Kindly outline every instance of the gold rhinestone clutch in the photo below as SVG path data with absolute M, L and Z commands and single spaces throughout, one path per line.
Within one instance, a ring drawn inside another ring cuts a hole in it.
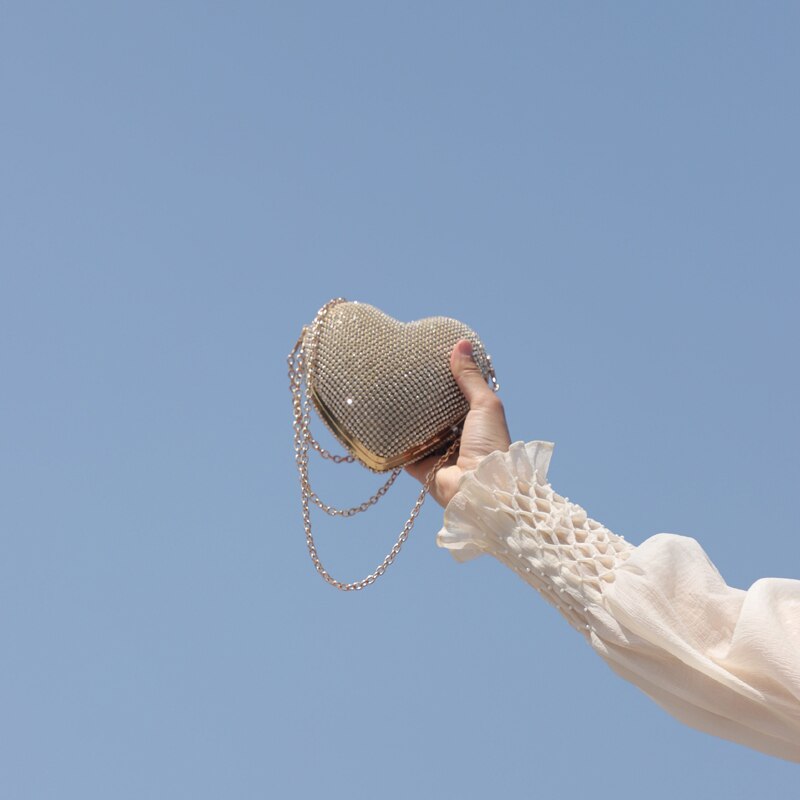
M 360 589 L 374 581 L 391 563 L 407 537 L 440 465 L 454 452 L 469 406 L 450 371 L 450 354 L 458 340 L 467 339 L 473 344 L 473 357 L 488 382 L 498 389 L 491 361 L 476 333 L 462 322 L 441 316 L 408 323 L 399 322 L 371 305 L 337 298 L 322 307 L 311 324 L 305 327 L 288 359 L 294 410 L 295 449 L 301 481 L 307 544 L 316 568 L 328 582 L 340 589 Z M 441 451 L 445 452 L 428 475 L 413 512 L 393 550 L 372 576 L 347 585 L 330 577 L 319 561 L 310 530 L 309 500 L 332 516 L 350 516 L 375 504 L 397 477 L 402 467 Z M 309 448 L 336 462 L 357 460 L 374 472 L 394 471 L 388 480 L 371 499 L 352 509 L 336 509 L 322 502 L 308 484 L 308 460 Z M 322 448 L 309 432 L 311 404 L 329 429 L 350 454 L 346 456 L 333 455 Z
M 304 344 L 313 354 L 309 375 L 309 390 L 316 411 L 340 442 L 364 465 L 375 471 L 385 471 L 414 462 L 446 445 L 456 437 L 469 407 L 450 371 L 450 353 L 458 340 L 467 339 L 472 342 L 475 361 L 488 379 L 492 376 L 491 362 L 476 334 L 463 323 L 444 317 L 435 317 L 402 324 L 371 305 L 341 301 L 329 306 L 307 333 Z

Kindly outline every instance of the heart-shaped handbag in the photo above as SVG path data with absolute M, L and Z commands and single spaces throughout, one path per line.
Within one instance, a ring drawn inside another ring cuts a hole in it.
M 473 358 L 495 391 L 498 387 L 490 358 L 475 332 L 459 321 L 442 316 L 402 324 L 371 305 L 336 298 L 321 308 L 310 325 L 305 326 L 288 360 L 294 412 L 295 450 L 302 491 L 303 515 L 308 549 L 317 570 L 328 583 L 342 590 L 364 589 L 383 573 L 396 556 L 408 536 L 438 470 L 455 451 L 469 406 L 450 371 L 450 353 L 459 339 L 468 339 L 473 345 Z M 371 575 L 357 582 L 343 583 L 331 577 L 321 565 L 311 533 L 309 501 L 331 516 L 351 516 L 374 505 L 392 485 L 404 466 L 441 451 L 442 455 L 428 475 L 410 516 L 391 552 Z M 393 471 L 388 480 L 369 500 L 351 509 L 336 509 L 324 503 L 311 489 L 308 479 L 308 458 L 310 449 L 338 463 L 358 461 L 374 472 Z M 328 453 L 311 435 L 309 423 L 311 406 L 349 454 L 345 456 Z

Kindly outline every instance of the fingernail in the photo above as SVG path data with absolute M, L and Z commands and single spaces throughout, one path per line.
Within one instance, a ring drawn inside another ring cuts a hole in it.
M 457 347 L 457 351 L 462 355 L 472 358 L 473 354 L 473 347 L 472 343 L 468 340 L 463 340 L 458 342 Z

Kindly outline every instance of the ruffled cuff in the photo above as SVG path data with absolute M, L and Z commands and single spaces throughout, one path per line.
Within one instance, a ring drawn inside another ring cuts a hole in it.
M 616 568 L 626 560 L 634 548 L 600 523 L 590 518 L 582 507 L 557 494 L 546 479 L 553 447 L 553 442 L 533 441 L 513 443 L 508 452 L 497 451 L 484 458 L 475 469 L 462 476 L 457 492 L 445 510 L 444 525 L 437 535 L 437 545 L 449 550 L 456 560 L 465 561 L 487 553 L 508 566 L 537 590 L 566 617 L 573 626 L 585 633 L 594 630 L 604 588 L 614 581 Z M 602 613 L 603 627 L 607 627 L 607 615 Z
M 475 470 L 465 473 L 460 480 L 456 494 L 445 509 L 444 525 L 437 535 L 437 546 L 448 549 L 457 561 L 464 562 L 486 553 L 491 553 L 508 534 L 514 522 L 506 512 L 513 504 L 510 498 L 522 488 L 529 495 L 531 483 L 545 484 L 554 443 L 545 441 L 533 441 L 527 444 L 519 441 L 511 445 L 508 452 L 495 451 L 483 459 Z

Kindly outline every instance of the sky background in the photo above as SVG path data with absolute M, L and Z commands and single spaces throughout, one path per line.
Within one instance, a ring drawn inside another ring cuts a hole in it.
M 650 798 L 788 796 L 797 790 L 799 767 L 687 729 L 614 674 L 532 589 L 488 557 L 461 566 L 434 545 L 443 510 L 429 500 L 402 554 L 382 580 L 362 593 L 338 593 L 317 577 L 305 550 L 292 445 L 286 357 L 303 325 L 333 296 L 372 303 L 402 321 L 447 314 L 477 329 L 494 359 L 513 439 L 555 441 L 550 475 L 554 488 L 635 544 L 660 531 L 696 536 L 730 585 L 745 588 L 761 576 L 800 577 L 797 509 L 800 198 L 800 13 L 795 3 L 40 3 L 0 4 L 0 797 L 16 798 L 557 797 Z M 348 523 L 314 515 L 320 553 L 333 574 L 350 581 L 370 572 L 388 551 L 414 502 L 417 487 L 405 474 L 378 507 Z M 380 483 L 358 467 L 312 464 L 312 480 L 332 503 L 359 502 Z

